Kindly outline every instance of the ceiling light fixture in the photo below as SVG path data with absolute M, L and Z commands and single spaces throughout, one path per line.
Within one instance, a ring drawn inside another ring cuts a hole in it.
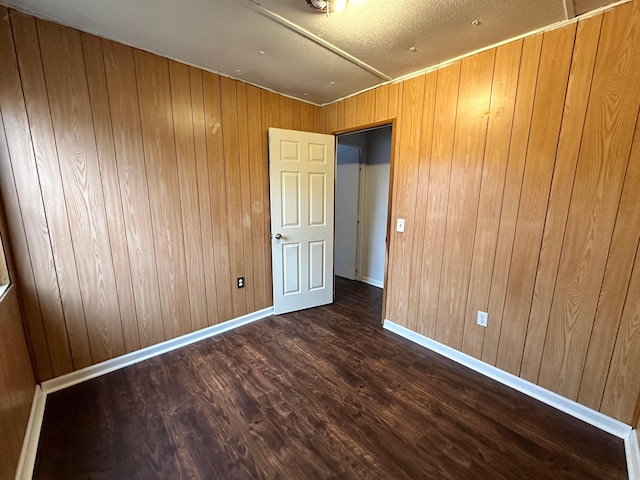
M 338 12 L 344 9 L 348 0 L 306 0 L 307 4 L 318 13 L 326 13 L 328 17 L 330 12 Z

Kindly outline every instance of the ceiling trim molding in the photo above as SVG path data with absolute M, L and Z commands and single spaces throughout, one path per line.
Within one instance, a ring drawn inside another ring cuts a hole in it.
M 238 81 L 294 100 L 320 107 L 322 104 L 317 103 L 297 97 L 242 79 L 223 73 L 196 63 L 190 62 L 183 59 L 153 50 L 134 46 L 125 43 L 119 39 L 105 36 L 100 36 L 88 31 L 80 26 L 67 22 L 53 16 L 44 15 L 40 12 L 33 11 L 32 9 L 7 4 L 6 0 L 0 0 L 0 6 L 4 6 L 8 9 L 17 11 L 24 14 L 83 32 L 95 37 L 118 43 L 133 49 L 142 51 L 189 66 L 223 77 Z
M 386 81 L 391 81 L 392 78 L 361 60 L 327 41 L 300 26 L 295 23 L 290 21 L 276 13 L 264 7 L 258 2 L 254 0 L 249 0 L 252 5 L 261 12 L 281 25 L 302 36 L 322 47 L 341 57 L 355 65 L 369 72 Z
M 585 13 L 579 16 L 557 22 L 540 28 L 496 43 L 464 54 L 444 61 L 434 65 L 396 78 L 392 80 L 360 91 L 332 101 L 319 105 L 323 107 L 352 97 L 387 84 L 397 83 L 429 73 L 437 70 L 457 61 L 501 46 L 530 36 L 554 30 L 565 26 L 594 16 L 621 5 L 634 1 L 635 0 L 619 0 Z

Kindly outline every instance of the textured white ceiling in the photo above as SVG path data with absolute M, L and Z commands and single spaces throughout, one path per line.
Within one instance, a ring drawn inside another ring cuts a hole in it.
M 351 0 L 344 11 L 327 16 L 313 12 L 302 0 L 0 0 L 17 9 L 107 38 L 173 58 L 318 104 L 323 104 L 406 74 L 428 67 L 449 59 L 565 19 L 565 0 Z M 612 0 L 575 0 L 578 14 L 608 3 Z M 349 59 L 318 41 L 327 42 L 348 54 Z M 359 61 L 373 67 L 373 72 L 360 66 Z M 481 22 L 477 27 L 470 24 L 474 20 Z M 310 35 L 301 34 L 301 29 L 308 31 Z

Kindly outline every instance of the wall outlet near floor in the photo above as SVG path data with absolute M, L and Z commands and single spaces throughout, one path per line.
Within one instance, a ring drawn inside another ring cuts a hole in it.
M 477 324 L 484 327 L 487 327 L 488 319 L 488 312 L 478 311 L 477 316 Z
M 237 280 L 237 288 L 243 288 L 245 283 L 244 277 L 238 277 Z

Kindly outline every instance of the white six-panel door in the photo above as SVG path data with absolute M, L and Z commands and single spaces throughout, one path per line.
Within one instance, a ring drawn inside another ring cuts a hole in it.
M 333 136 L 298 131 L 269 128 L 271 231 L 274 302 L 274 312 L 279 314 L 332 303 L 333 299 L 333 268 L 335 141 Z

